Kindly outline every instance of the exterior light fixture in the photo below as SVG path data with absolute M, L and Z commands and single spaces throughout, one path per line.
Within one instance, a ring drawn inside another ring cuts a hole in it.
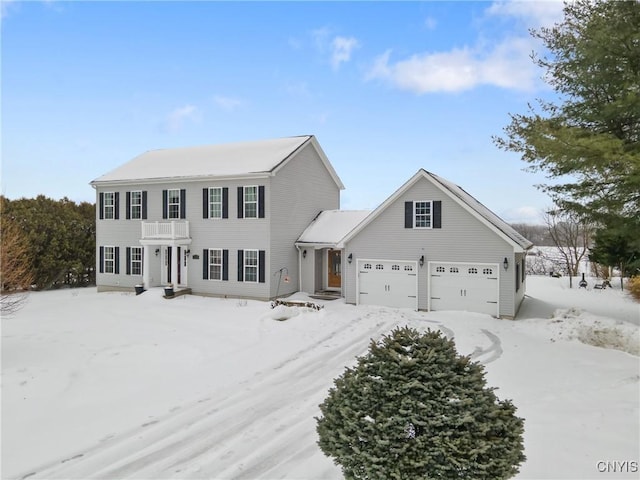
M 303 258 L 306 258 L 307 254 L 307 250 L 305 250 L 307 249 L 303 250 L 302 254 Z
M 419 260 L 419 263 L 420 267 L 423 267 L 424 263 L 424 255 L 422 255 Z
M 506 271 L 508 269 L 509 263 L 507 257 L 505 257 L 503 263 L 503 267 Z
M 160 250 L 161 249 L 157 248 L 155 250 L 155 256 L 158 256 L 160 252 Z
M 354 254 L 350 253 L 347 258 L 348 259 L 348 263 L 351 264 L 353 260 L 353 255 Z
M 188 249 L 187 251 L 186 249 L 185 255 L 188 256 L 191 254 L 190 249 Z

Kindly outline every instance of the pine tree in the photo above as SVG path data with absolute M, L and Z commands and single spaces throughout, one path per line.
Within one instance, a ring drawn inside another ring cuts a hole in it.
M 355 368 L 348 368 L 335 382 L 324 402 L 320 406 L 322 417 L 317 419 L 318 443 L 323 452 L 341 466 L 346 479 L 508 479 L 518 472 L 518 467 L 525 459 L 523 452 L 524 421 L 515 415 L 516 407 L 509 401 L 499 401 L 491 388 L 485 387 L 484 366 L 456 353 L 453 340 L 446 339 L 439 331 L 431 331 L 421 334 L 413 328 L 397 328 L 378 342 L 371 341 L 368 353 L 358 359 Z

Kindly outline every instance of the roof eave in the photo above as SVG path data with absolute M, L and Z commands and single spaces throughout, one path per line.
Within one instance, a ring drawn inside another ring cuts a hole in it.
M 229 180 L 260 179 L 268 178 L 274 175 L 270 172 L 257 172 L 253 173 L 228 175 L 208 175 L 186 176 L 181 176 L 149 178 L 104 180 L 96 179 L 89 183 L 93 188 L 102 187 L 133 185 L 149 185 L 173 183 L 189 183 L 206 181 L 210 180 L 221 181 Z

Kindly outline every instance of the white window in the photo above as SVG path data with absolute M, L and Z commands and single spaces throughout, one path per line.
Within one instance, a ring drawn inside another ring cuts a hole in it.
M 414 228 L 431 228 L 431 218 L 432 206 L 430 201 L 414 201 Z
M 244 218 L 258 218 L 258 186 L 244 186 Z
M 132 191 L 130 194 L 130 219 L 142 219 L 142 191 Z
M 439 267 L 436 267 L 436 272 L 440 273 L 444 273 L 445 272 L 445 268 L 441 266 L 437 266 Z
M 258 250 L 244 250 L 244 282 L 258 282 Z
M 115 219 L 115 192 L 104 192 L 103 213 L 103 219 Z
M 405 265 L 404 267 L 404 271 L 413 271 L 413 266 L 409 265 Z
M 468 269 L 468 273 L 471 274 L 476 274 L 478 273 L 478 269 L 474 267 L 472 267 Z
M 449 271 L 451 273 L 455 273 L 455 274 L 459 273 L 459 271 L 458 267 L 451 267 Z
M 371 269 L 372 267 L 372 265 L 368 263 L 366 263 L 363 268 L 366 269 Z
M 486 275 L 492 275 L 493 273 L 493 272 L 492 268 L 484 268 L 483 270 L 483 274 Z
M 392 270 L 394 271 L 398 271 L 400 270 L 400 266 L 398 265 L 392 265 Z
M 222 218 L 223 204 L 222 188 L 218 187 L 213 188 L 209 188 L 209 218 Z
M 375 269 L 378 270 L 382 270 L 384 269 L 384 265 L 382 264 L 376 264 Z
M 210 249 L 208 257 L 209 259 L 209 280 L 222 280 L 223 264 L 223 258 L 222 249 Z
M 170 189 L 167 193 L 168 218 L 172 219 L 176 219 L 180 218 L 180 189 Z
M 130 269 L 131 275 L 142 275 L 142 247 L 130 247 Z
M 104 248 L 103 269 L 104 273 L 112 274 L 115 273 L 115 247 L 111 246 L 105 246 Z

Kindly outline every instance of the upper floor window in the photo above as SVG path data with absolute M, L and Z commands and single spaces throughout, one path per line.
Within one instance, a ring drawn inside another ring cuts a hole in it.
M 414 213 L 414 228 L 431 228 L 431 201 L 417 201 L 413 203 L 415 204 Z
M 130 203 L 129 207 L 130 217 L 128 218 L 135 219 L 142 219 L 142 191 L 131 191 L 130 194 Z
M 167 202 L 168 210 L 168 218 L 180 218 L 180 189 L 169 189 L 168 192 L 168 204 Z
M 265 218 L 265 186 L 245 186 L 243 187 L 238 187 L 238 218 Z
M 258 186 L 248 186 L 244 188 L 244 218 L 257 218 L 258 210 Z
M 215 188 L 209 188 L 209 218 L 222 218 L 222 203 L 223 205 L 222 196 L 222 188 L 219 187 Z
M 101 192 L 100 195 L 100 205 L 99 207 L 100 219 L 119 219 L 119 192 Z

